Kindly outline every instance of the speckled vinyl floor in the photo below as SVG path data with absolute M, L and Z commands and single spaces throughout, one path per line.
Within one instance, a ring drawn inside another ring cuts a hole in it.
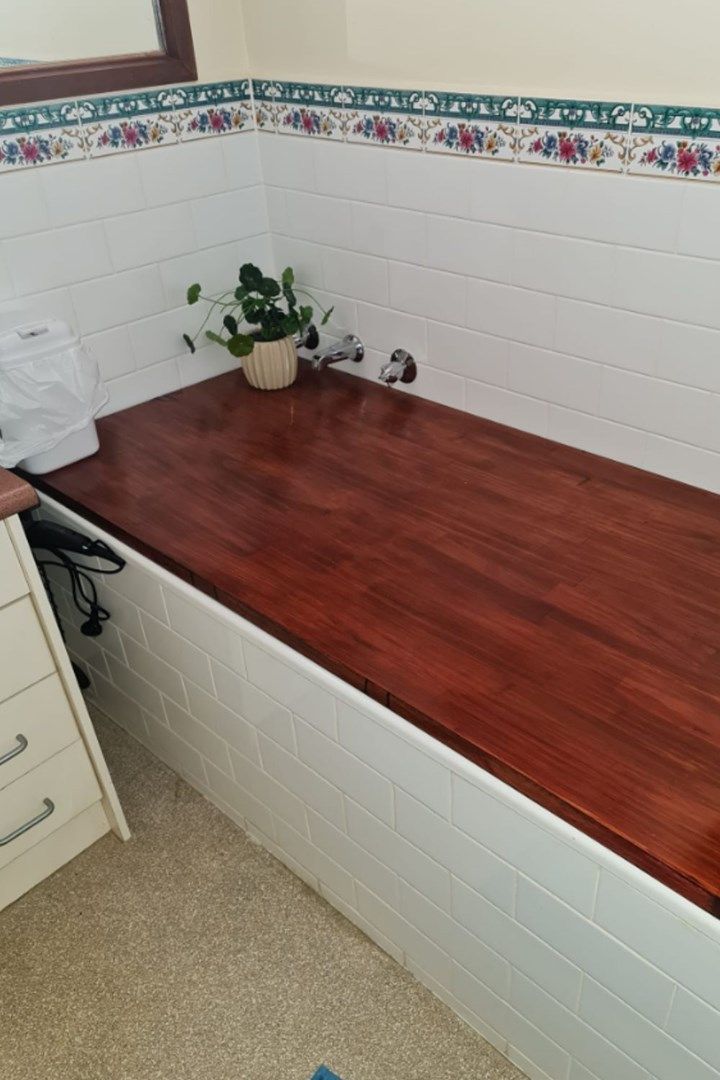
M 113 725 L 106 724 L 99 733 L 134 835 L 124 847 L 109 835 L 0 915 L 0 1075 L 3 1080 L 307 1080 L 319 1063 L 326 1063 L 345 1080 L 518 1080 L 522 1075 L 349 923 L 202 798 Z

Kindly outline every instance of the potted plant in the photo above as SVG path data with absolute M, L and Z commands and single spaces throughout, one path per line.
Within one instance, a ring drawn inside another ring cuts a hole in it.
M 323 312 L 321 325 L 326 325 L 333 309 L 325 311 L 311 294 L 295 286 L 293 269 L 289 267 L 284 270 L 279 281 L 262 273 L 254 264 L 246 263 L 239 269 L 239 286 L 215 299 L 203 295 L 201 285 L 196 283 L 187 288 L 187 301 L 191 306 L 202 300 L 210 305 L 207 316 L 193 338 L 185 333 L 183 337 L 191 352 L 195 352 L 197 341 L 201 334 L 211 341 L 225 348 L 235 357 L 244 358 L 243 371 L 251 386 L 261 389 L 277 389 L 287 387 L 295 381 L 298 365 L 295 335 L 302 336 L 311 324 L 313 316 L 313 306 L 298 304 L 297 293 L 309 297 Z M 223 318 L 220 333 L 206 326 L 213 316 Z M 241 328 L 243 323 L 248 325 L 247 331 Z

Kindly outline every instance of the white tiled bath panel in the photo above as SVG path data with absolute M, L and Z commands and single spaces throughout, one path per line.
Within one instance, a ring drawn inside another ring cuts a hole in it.
M 114 616 L 100 638 L 83 638 L 69 595 L 54 570 L 55 594 L 67 623 L 68 648 L 93 681 L 88 700 L 153 751 L 357 925 L 531 1076 L 553 1080 L 719 1080 L 720 926 L 717 921 L 378 704 L 70 513 L 59 511 L 60 520 L 105 539 L 129 561 L 127 569 L 100 586 L 100 599 Z
M 234 368 L 239 362 L 217 348 L 204 347 L 190 357 L 181 334 L 197 330 L 199 310 L 186 307 L 186 287 L 199 280 L 210 294 L 229 289 L 235 281 L 242 261 L 253 260 L 272 270 L 265 191 L 262 185 L 257 135 L 250 131 L 99 159 L 70 162 L 61 167 L 0 177 L 0 332 L 25 318 L 62 317 L 81 335 L 97 359 L 110 396 L 105 412 L 116 411 Z
M 394 390 L 412 393 L 720 493 L 720 214 L 713 208 L 715 192 L 688 181 L 659 182 L 652 177 L 593 174 L 583 170 L 560 170 L 332 142 L 325 143 L 259 132 L 260 151 L 276 264 L 293 263 L 303 279 L 336 307 L 332 330 L 363 334 L 370 350 L 363 364 L 346 366 L 354 374 L 376 380 L 381 362 L 398 346 L 409 349 L 420 363 L 417 383 Z

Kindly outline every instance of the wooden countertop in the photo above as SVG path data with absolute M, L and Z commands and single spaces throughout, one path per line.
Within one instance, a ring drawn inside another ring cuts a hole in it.
M 293 389 L 274 393 L 252 391 L 239 373 L 228 374 L 100 421 L 101 452 L 91 458 L 36 480 L 39 487 L 385 704 L 700 905 L 720 914 L 720 498 L 330 370 L 319 377 L 305 370 Z
M 38 504 L 38 497 L 32 485 L 20 477 L 0 467 L 0 522 L 8 517 L 34 507 Z

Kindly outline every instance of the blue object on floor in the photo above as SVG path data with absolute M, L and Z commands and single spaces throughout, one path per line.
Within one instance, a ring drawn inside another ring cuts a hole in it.
M 312 1080 L 340 1080 L 340 1078 L 334 1073 L 324 1066 L 320 1066 L 311 1079 Z

